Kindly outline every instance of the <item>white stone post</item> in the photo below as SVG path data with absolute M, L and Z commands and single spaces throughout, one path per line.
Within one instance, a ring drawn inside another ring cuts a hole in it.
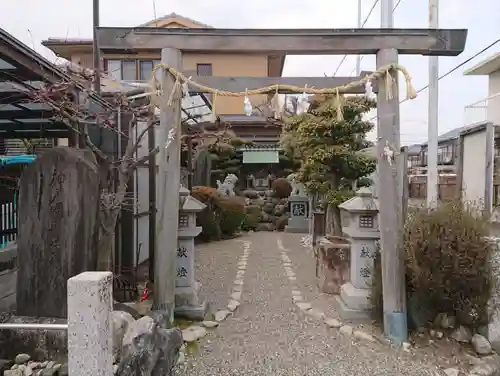
M 207 309 L 207 302 L 199 297 L 199 293 L 201 286 L 196 280 L 195 275 L 195 247 L 194 240 L 197 235 L 202 231 L 201 227 L 196 226 L 196 214 L 207 206 L 191 196 L 189 191 L 182 186 L 179 191 L 180 201 L 180 206 L 178 230 L 176 260 L 176 279 L 175 302 L 175 311 L 176 315 L 185 317 L 194 320 L 203 320 Z
M 69 279 L 67 283 L 68 305 L 68 371 L 71 376 L 113 376 L 111 315 L 112 309 L 112 272 L 85 272 Z
M 373 198 L 371 191 L 367 188 L 361 188 L 356 192 L 356 196 L 338 206 L 341 210 L 342 231 L 347 237 L 351 245 L 350 250 L 350 281 L 341 286 L 340 297 L 336 297 L 340 315 L 344 318 L 352 320 L 357 319 L 363 320 L 370 318 L 371 303 L 369 298 L 374 269 L 374 263 L 377 252 L 377 247 L 380 237 L 378 222 L 378 211 L 377 202 Z

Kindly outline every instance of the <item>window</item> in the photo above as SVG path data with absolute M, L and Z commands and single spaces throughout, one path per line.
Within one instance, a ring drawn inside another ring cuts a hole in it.
M 438 164 L 449 164 L 453 163 L 453 144 L 450 143 L 438 146 Z
M 411 167 L 417 166 L 421 164 L 421 159 L 420 155 L 412 155 L 408 157 L 408 166 Z
M 212 64 L 197 64 L 197 76 L 212 76 Z
M 122 72 L 121 67 L 121 60 L 107 60 L 107 72 L 113 79 L 118 80 L 122 80 L 121 76 Z
M 153 61 L 140 61 L 139 79 L 143 81 L 147 81 L 151 79 L 151 75 L 153 68 Z
M 160 63 L 160 60 L 106 60 L 105 64 L 107 73 L 116 80 L 135 81 L 139 80 L 143 81 L 147 81 L 151 78 L 151 74 L 154 67 L 155 66 Z M 159 69 L 156 73 L 156 77 L 159 81 L 161 78 L 161 72 Z
M 131 81 L 133 81 L 137 79 L 136 68 L 136 61 L 122 61 L 122 80 Z
M 197 64 L 197 76 L 212 76 L 212 64 Z M 206 98 L 211 102 L 212 102 L 212 95 L 210 94 L 205 94 Z

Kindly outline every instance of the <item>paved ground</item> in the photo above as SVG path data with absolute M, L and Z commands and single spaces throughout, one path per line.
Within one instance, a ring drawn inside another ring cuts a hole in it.
M 423 364 L 401 350 L 390 349 L 387 345 L 358 342 L 334 329 L 326 326 L 321 319 L 309 318 L 292 302 L 292 291 L 300 291 L 304 300 L 312 303 L 313 307 L 324 311 L 329 318 L 336 316 L 331 300 L 315 291 L 315 262 L 312 253 L 300 246 L 301 235 L 261 232 L 249 234 L 237 239 L 200 246 L 197 253 L 197 277 L 203 285 L 203 292 L 212 304 L 211 310 L 225 309 L 233 287 L 245 243 L 249 249 L 242 291 L 241 304 L 234 314 L 200 341 L 192 356 L 188 356 L 185 363 L 176 370 L 176 376 L 255 375 L 337 375 L 350 376 L 407 375 L 412 376 L 439 375 L 433 365 Z

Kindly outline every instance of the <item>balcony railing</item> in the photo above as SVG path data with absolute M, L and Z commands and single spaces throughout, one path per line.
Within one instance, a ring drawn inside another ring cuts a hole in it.
M 490 120 L 488 116 L 488 106 L 490 101 L 493 100 L 500 102 L 500 93 L 496 93 L 486 98 L 468 105 L 464 109 L 465 125 L 470 125 L 475 123 L 484 122 Z

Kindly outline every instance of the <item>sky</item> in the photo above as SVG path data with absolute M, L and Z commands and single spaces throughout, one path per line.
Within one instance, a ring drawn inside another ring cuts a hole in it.
M 257 0 L 245 1 L 223 0 L 100 0 L 100 26 L 135 26 L 169 13 L 174 12 L 215 27 L 226 28 L 355 28 L 357 23 L 357 0 Z M 50 37 L 90 38 L 92 34 L 92 0 L 19 0 L 15 1 L 3 1 L 0 17 L 0 26 L 23 42 L 54 62 L 55 56 L 39 43 Z M 467 28 L 469 32 L 465 52 L 456 57 L 443 57 L 439 59 L 440 74 L 444 74 L 500 37 L 500 23 L 497 18 L 500 13 L 500 0 L 440 0 L 440 28 Z M 500 50 L 500 43 L 439 82 L 439 134 L 464 125 L 464 107 L 487 97 L 487 77 L 475 76 L 463 76 L 463 71 Z M 427 118 L 428 98 L 427 91 L 423 91 L 417 99 L 403 103 L 400 107 L 401 144 L 421 143 L 427 141 Z M 287 56 L 283 76 L 332 76 L 343 56 Z M 427 0 L 403 0 L 394 13 L 394 22 L 396 28 L 426 28 L 428 23 Z M 400 63 L 412 74 L 414 87 L 418 90 L 428 84 L 428 58 L 421 56 L 400 56 Z M 348 56 L 338 71 L 337 76 L 354 75 L 356 56 Z M 380 5 L 376 6 L 365 27 L 376 28 L 380 26 Z M 362 70 L 373 70 L 375 66 L 375 56 L 365 56 L 361 63 Z M 372 6 L 374 0 L 360 0 L 364 20 Z

